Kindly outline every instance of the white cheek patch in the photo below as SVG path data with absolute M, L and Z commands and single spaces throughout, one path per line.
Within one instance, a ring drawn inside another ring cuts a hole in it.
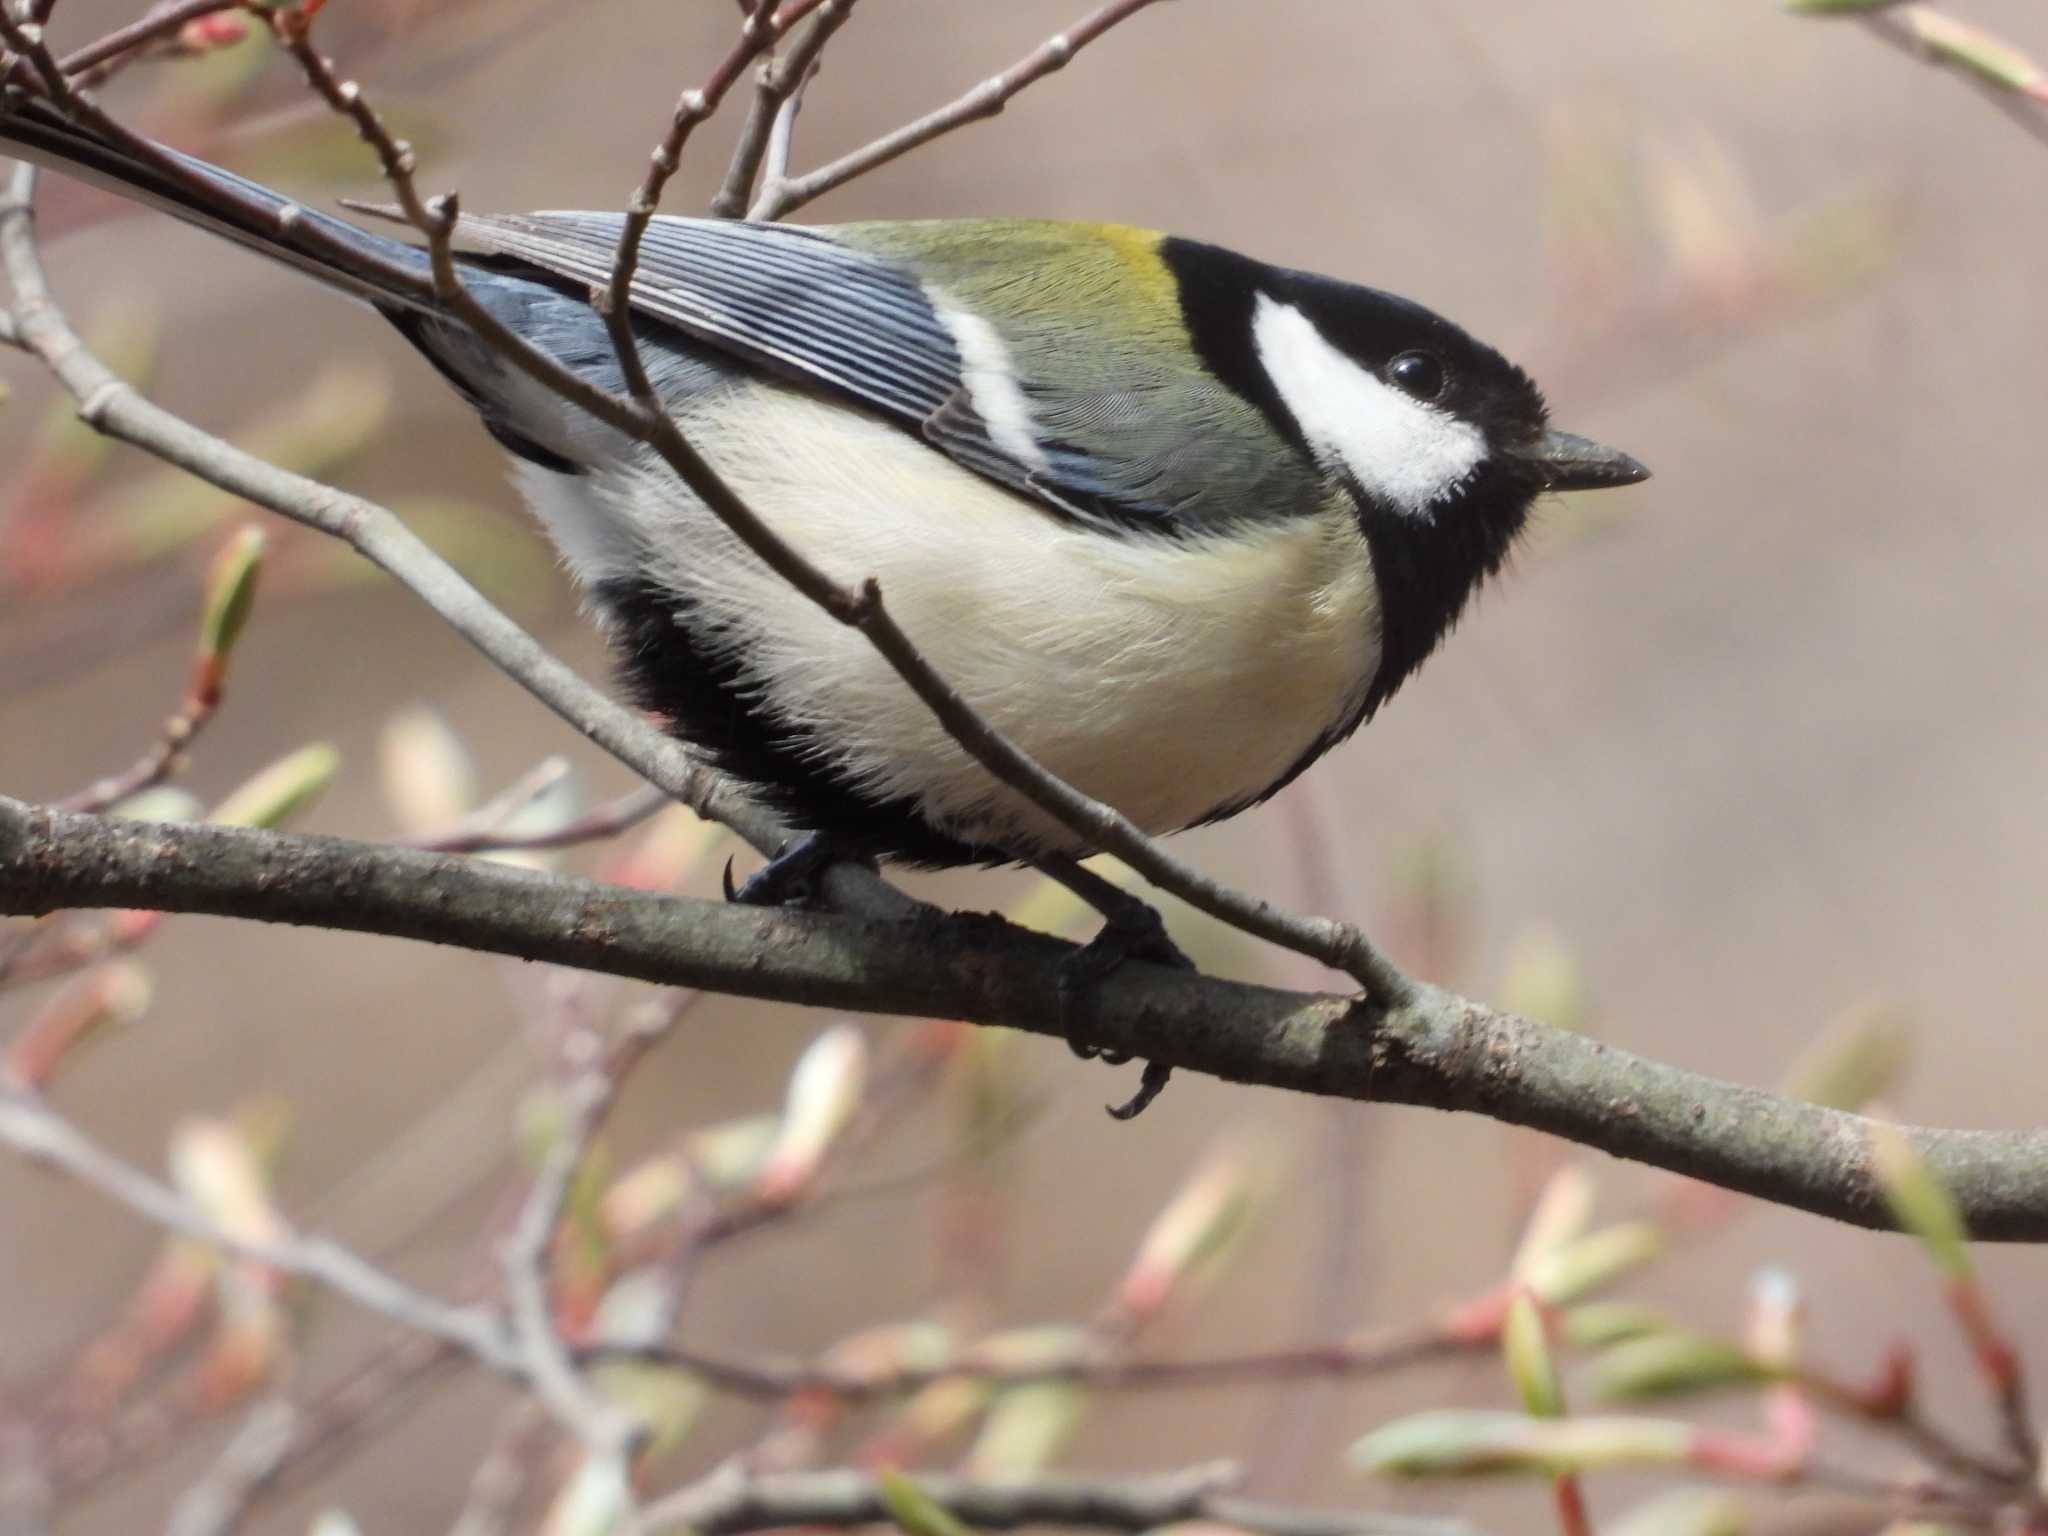
M 1389 386 L 1330 343 L 1300 310 L 1261 293 L 1256 302 L 1252 332 L 1259 359 L 1303 435 L 1316 454 L 1348 472 L 1368 492 L 1411 516 L 1426 516 L 1432 506 L 1452 491 L 1486 456 L 1485 438 L 1478 428 Z
M 962 379 L 975 410 L 981 416 L 992 442 L 1018 463 L 1030 469 L 1045 471 L 1049 464 L 1033 430 L 1031 409 L 1014 372 L 1007 346 L 998 332 L 984 318 L 958 307 L 940 290 L 927 288 L 926 295 L 960 351 Z

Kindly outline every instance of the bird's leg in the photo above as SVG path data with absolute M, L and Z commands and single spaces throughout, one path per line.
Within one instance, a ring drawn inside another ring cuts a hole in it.
M 815 896 L 820 878 L 831 864 L 850 861 L 824 833 L 812 831 L 781 847 L 770 861 L 735 888 L 729 859 L 722 880 L 726 900 L 742 904 L 762 906 L 803 905 Z
M 1095 909 L 1104 919 L 1104 925 L 1089 942 L 1061 963 L 1057 983 L 1063 1024 L 1070 1049 L 1084 1059 L 1099 1059 L 1109 1065 L 1121 1065 L 1132 1059 L 1127 1053 L 1111 1051 L 1080 1038 L 1072 1019 L 1072 1002 L 1080 993 L 1102 981 L 1128 960 L 1135 959 L 1191 971 L 1195 966 L 1172 941 L 1160 915 L 1151 905 L 1069 858 L 1048 858 L 1034 861 L 1035 867 Z M 1110 1107 L 1109 1113 L 1116 1119 L 1132 1119 L 1152 1102 L 1165 1087 L 1172 1068 L 1148 1060 L 1137 1093 L 1124 1105 Z

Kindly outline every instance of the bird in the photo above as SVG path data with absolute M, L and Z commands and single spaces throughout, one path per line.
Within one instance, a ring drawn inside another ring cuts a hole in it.
M 648 224 L 630 296 L 632 326 L 661 405 L 708 462 L 779 536 L 841 583 L 877 579 L 893 616 L 967 703 L 1039 764 L 1155 835 L 1220 821 L 1264 802 L 1377 714 L 1441 643 L 1512 550 L 1543 495 L 1633 485 L 1649 472 L 1631 456 L 1553 427 L 1537 384 L 1498 351 L 1418 302 L 1374 288 L 1261 261 L 1207 242 L 1118 225 L 1014 217 L 801 225 L 661 216 Z M 375 308 L 464 397 L 509 457 L 512 478 L 611 641 L 632 697 L 820 848 L 845 857 L 931 868 L 1022 862 L 1070 870 L 1091 844 L 980 767 L 860 634 L 811 604 L 742 544 L 646 446 L 596 421 L 514 368 L 432 293 L 425 250 L 171 150 L 145 156 L 19 91 L 0 101 L 0 145 L 221 234 Z M 625 378 L 590 292 L 609 278 L 621 213 L 462 216 L 458 267 L 487 314 L 589 380 L 617 391 Z

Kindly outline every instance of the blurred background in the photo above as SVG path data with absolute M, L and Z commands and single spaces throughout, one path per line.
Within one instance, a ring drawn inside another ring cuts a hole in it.
M 809 208 L 805 220 L 1023 213 L 1156 225 L 1416 296 L 1498 344 L 1543 382 L 1559 424 L 1627 448 L 1657 472 L 1642 489 L 1557 505 L 1452 643 L 1371 727 L 1266 810 L 1180 840 L 1179 851 L 1242 886 L 1365 921 L 1422 974 L 1706 1072 L 1771 1085 L 1831 1024 L 1877 1005 L 1911 1021 L 1915 1054 L 1887 1104 L 1915 1122 L 2017 1128 L 2039 1120 L 2048 866 L 2048 518 L 2042 501 L 2047 153 L 1968 88 L 1839 23 L 1792 18 L 1771 4 L 1180 2 L 1141 14 L 1008 109 Z M 727 1354 L 811 1354 L 864 1324 L 947 1313 L 995 1326 L 1094 1315 L 1159 1207 L 1216 1150 L 1263 1181 L 1254 1219 L 1197 1299 L 1179 1298 L 1145 1338 L 1147 1351 L 1218 1353 L 1409 1322 L 1494 1280 L 1557 1147 L 1473 1118 L 1313 1102 L 1184 1077 L 1134 1125 L 1104 1117 L 1134 1082 L 1037 1039 L 970 1047 L 802 1221 L 721 1251 L 690 1294 L 682 1335 Z M 63 1106 L 126 1156 L 156 1166 L 178 1121 L 275 1100 L 290 1125 L 274 1174 L 281 1206 L 437 1288 L 459 1290 L 506 1174 L 551 1006 L 603 1007 L 631 992 L 420 946 L 177 918 L 146 950 L 156 1001 L 145 1022 L 66 1071 Z M 57 290 L 107 354 L 194 422 L 391 505 L 550 645 L 594 677 L 607 665 L 470 414 L 383 327 L 235 250 L 49 178 L 42 221 Z M 182 687 L 205 559 L 251 513 L 68 427 L 48 382 L 11 353 L 0 366 L 0 789 L 51 800 L 135 758 Z M 421 149 L 426 188 L 459 187 L 471 209 L 619 205 L 680 86 L 699 82 L 729 42 L 729 3 L 336 0 L 321 35 Z M 586 805 L 628 782 L 391 583 L 338 547 L 280 525 L 228 696 L 184 783 L 208 803 L 295 746 L 332 742 L 342 768 L 303 827 L 371 838 L 405 828 L 405 741 L 446 725 L 486 793 L 561 754 Z M 1083 1404 L 1061 1464 L 1116 1469 L 1242 1454 L 1265 1493 L 1473 1513 L 1503 1530 L 1538 1527 L 1535 1489 L 1389 1491 L 1344 1469 L 1342 1447 L 1389 1416 L 1438 1403 L 1500 1400 L 1499 1369 L 1489 1359 L 1380 1381 L 1099 1398 Z M 1906 1244 L 1734 1201 L 1629 1292 L 1718 1330 L 1739 1326 L 1748 1275 L 1776 1263 L 1804 1288 L 1816 1357 L 1860 1377 L 1902 1326 L 1920 1339 L 1936 1408 L 1981 1435 L 1990 1417 Z M 949 99 L 1067 23 L 1075 0 L 866 0 L 834 45 L 799 123 L 799 169 Z M 47 1382 L 117 1313 L 159 1246 L 155 1233 L 65 1183 L 0 1162 L 0 1383 Z M 108 92 L 132 123 L 309 197 L 377 193 L 359 145 L 304 105 L 287 64 L 259 39 L 196 61 L 134 69 Z M 471 1371 L 392 1397 L 404 1430 L 350 1443 L 256 1521 L 281 1531 L 338 1502 L 372 1532 L 445 1526 L 498 1419 L 500 1388 Z M 635 1079 L 615 1137 L 621 1164 L 691 1128 L 773 1107 L 819 1017 L 715 999 L 696 1010 Z M 207 1462 L 224 1430 L 151 1434 L 72 1506 L 65 1530 L 130 1530 Z M 347 1372 L 387 1331 L 321 1299 L 294 1380 L 310 1390 Z M 1986 1267 L 2036 1360 L 2048 1360 L 2040 1254 L 1994 1252 Z M 1213 968 L 1305 986 L 1330 979 L 1169 914 Z M 666 206 L 702 209 L 744 105 L 742 92 L 691 150 Z M 758 1410 L 714 1404 L 676 1458 L 678 1474 L 759 1435 Z M 1671 1181 L 1592 1159 L 1608 1213 L 1669 1206 Z M 1021 877 L 971 874 L 918 888 L 979 909 L 1034 899 Z M 134 12 L 124 0 L 63 0 L 53 33 L 82 42 Z M 1986 0 L 1969 17 L 2048 52 L 2038 7 Z M 970 1054 L 999 1132 L 961 1156 Z M 879 1047 L 923 1026 L 867 1020 Z

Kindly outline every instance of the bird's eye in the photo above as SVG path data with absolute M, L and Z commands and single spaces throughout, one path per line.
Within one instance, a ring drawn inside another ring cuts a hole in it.
M 1396 355 L 1387 366 L 1386 373 L 1390 382 L 1415 399 L 1423 401 L 1433 401 L 1441 397 L 1448 383 L 1447 371 L 1441 359 L 1424 351 L 1411 351 Z

